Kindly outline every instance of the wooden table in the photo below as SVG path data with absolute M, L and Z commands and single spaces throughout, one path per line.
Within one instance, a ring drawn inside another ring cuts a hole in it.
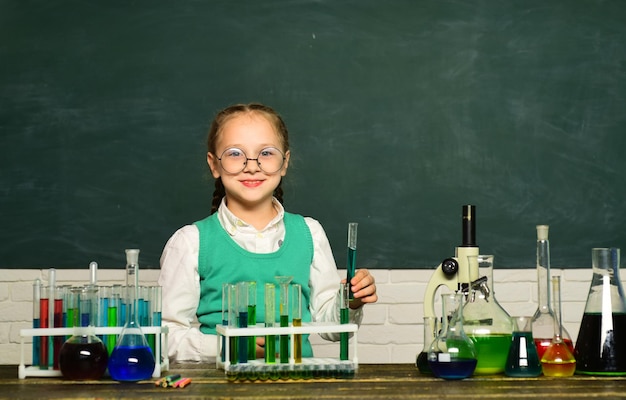
M 216 370 L 214 365 L 186 364 L 174 364 L 166 374 L 178 373 L 183 376 L 192 378 L 192 384 L 181 389 L 155 387 L 154 380 L 135 383 L 119 383 L 106 378 L 97 381 L 77 382 L 54 378 L 34 378 L 18 379 L 17 366 L 0 366 L 0 399 L 40 399 L 44 398 L 87 399 L 115 398 L 124 399 L 205 398 L 229 399 L 233 398 L 294 399 L 298 398 L 333 399 L 453 399 L 466 400 L 471 398 L 494 399 L 569 399 L 587 398 L 602 399 L 626 398 L 626 378 L 576 376 L 569 378 L 511 378 L 501 375 L 477 377 L 459 381 L 446 381 L 429 376 L 421 375 L 413 364 L 361 364 L 355 377 L 351 379 L 325 379 L 293 380 L 270 382 L 228 382 L 222 370 Z

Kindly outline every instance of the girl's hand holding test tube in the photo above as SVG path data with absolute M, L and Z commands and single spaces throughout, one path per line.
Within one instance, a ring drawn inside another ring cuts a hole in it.
M 352 292 L 354 299 L 350 300 L 349 306 L 352 310 L 360 307 L 367 303 L 375 303 L 378 298 L 376 291 L 375 279 L 367 269 L 359 269 L 351 280 L 350 283 L 350 289 Z M 345 278 L 342 282 L 347 282 Z

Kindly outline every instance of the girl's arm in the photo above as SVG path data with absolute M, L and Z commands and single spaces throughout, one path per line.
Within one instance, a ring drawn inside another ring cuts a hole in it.
M 162 317 L 163 325 L 169 327 L 168 342 L 168 355 L 171 361 L 214 361 L 217 353 L 217 344 L 215 335 L 204 335 L 196 326 L 196 311 L 199 303 L 200 291 L 198 268 L 199 233 L 195 225 L 188 225 L 175 232 L 166 244 L 160 260 L 161 270 L 158 283 L 162 288 Z

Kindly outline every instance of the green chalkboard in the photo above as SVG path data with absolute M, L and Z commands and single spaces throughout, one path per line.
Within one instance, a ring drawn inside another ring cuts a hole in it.
M 205 135 L 214 113 L 231 103 L 259 101 L 279 109 L 290 129 L 293 159 L 285 184 L 287 210 L 316 217 L 325 226 L 339 266 L 345 266 L 347 222 L 359 221 L 358 266 L 373 268 L 433 268 L 461 242 L 461 205 L 477 205 L 477 241 L 482 253 L 495 255 L 496 268 L 535 267 L 535 224 L 550 224 L 553 267 L 589 267 L 591 247 L 626 246 L 624 201 L 626 197 L 626 1 L 557 0 L 495 1 L 397 0 L 151 1 L 44 1 L 0 0 L 0 268 L 86 268 L 93 259 L 106 269 L 124 266 L 124 247 L 140 247 L 142 266 L 156 268 L 165 241 L 178 227 L 207 216 L 213 185 L 205 163 Z

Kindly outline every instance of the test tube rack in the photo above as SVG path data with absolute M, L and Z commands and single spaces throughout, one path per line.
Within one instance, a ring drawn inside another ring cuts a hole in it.
M 52 368 L 42 369 L 38 366 L 34 365 L 26 366 L 25 361 L 25 338 L 31 337 L 52 336 L 71 336 L 75 334 L 75 330 L 72 326 L 68 328 L 32 328 L 20 330 L 21 342 L 21 359 L 18 368 L 18 379 L 24 379 L 27 377 L 62 377 L 61 371 Z M 151 326 L 140 328 L 144 334 L 151 334 L 160 335 L 161 340 L 155 340 L 155 360 L 160 361 L 155 363 L 155 367 L 152 376 L 154 378 L 159 378 L 162 371 L 167 371 L 169 368 L 169 360 L 167 356 L 167 343 L 168 327 Z M 94 327 L 94 334 L 99 335 L 118 335 L 122 333 L 123 327 Z M 161 354 L 165 355 L 162 360 Z
M 337 324 L 313 322 L 303 324 L 297 327 L 292 326 L 286 327 L 265 327 L 261 324 L 251 327 L 237 328 L 220 325 L 216 326 L 218 349 L 223 350 L 224 360 L 218 355 L 216 359 L 216 368 L 224 370 L 227 379 L 231 381 L 258 380 L 340 378 L 352 378 L 358 369 L 357 344 L 358 324 Z M 267 364 L 262 359 L 250 360 L 246 363 L 230 363 L 230 337 L 251 336 L 267 336 L 269 335 L 279 336 L 284 335 L 289 336 L 290 350 L 289 363 L 281 363 Z M 339 358 L 302 358 L 302 363 L 296 363 L 294 356 L 294 335 L 318 333 L 344 333 L 342 332 L 353 333 L 353 338 L 350 350 L 352 357 L 348 360 L 339 360 Z M 225 348 L 221 349 L 223 341 Z M 222 341 L 222 337 L 227 339 Z

